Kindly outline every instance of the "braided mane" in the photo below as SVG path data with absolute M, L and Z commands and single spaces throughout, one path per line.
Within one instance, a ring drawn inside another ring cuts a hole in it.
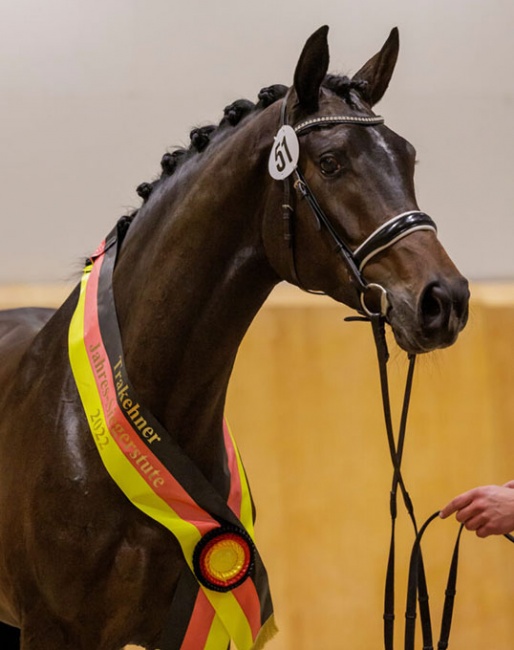
M 231 133 L 230 129 L 234 128 L 247 116 L 258 113 L 286 95 L 288 87 L 281 84 L 276 84 L 264 88 L 259 91 L 257 104 L 245 99 L 236 100 L 224 108 L 223 117 L 218 125 L 209 125 L 192 129 L 189 135 L 190 139 L 190 148 L 177 148 L 170 152 L 166 152 L 161 159 L 161 176 L 152 182 L 142 182 L 136 189 L 137 194 L 146 202 L 157 184 L 174 173 L 181 164 L 194 154 L 202 153 L 208 146 L 213 135 L 222 132 Z M 365 100 L 367 96 L 367 82 L 359 80 L 353 80 L 346 76 L 329 74 L 325 78 L 323 86 L 342 98 L 351 108 L 356 106 L 351 92 L 354 91 Z M 136 211 L 129 218 L 135 217 Z

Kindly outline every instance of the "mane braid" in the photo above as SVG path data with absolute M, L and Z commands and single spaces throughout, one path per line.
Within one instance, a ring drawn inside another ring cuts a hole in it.
M 224 116 L 219 124 L 220 129 L 221 128 L 228 125 L 235 126 L 255 109 L 255 104 L 249 100 L 243 99 L 239 99 L 224 108 Z
M 351 79 L 345 75 L 341 75 L 327 74 L 324 80 L 323 85 L 344 100 L 350 107 L 354 108 L 355 104 L 350 93 L 355 90 L 365 101 L 369 100 L 368 82 L 360 79 Z
M 161 167 L 162 171 L 161 178 L 164 176 L 169 176 L 173 174 L 177 166 L 180 162 L 182 158 L 186 155 L 187 151 L 183 148 L 178 148 L 171 152 L 166 152 L 163 156 L 161 160 Z
M 151 183 L 143 182 L 136 188 L 136 192 L 143 200 L 143 202 L 146 202 L 150 196 L 154 188 L 155 182 Z
M 258 97 L 259 101 L 256 108 L 265 108 L 269 106 L 286 95 L 288 91 L 288 87 L 284 85 L 280 84 L 276 84 L 264 88 L 259 91 Z
M 217 128 L 215 125 L 210 125 L 202 127 L 195 128 L 190 132 L 191 148 L 195 150 L 199 153 L 203 152 L 207 147 L 209 145 L 211 136 Z

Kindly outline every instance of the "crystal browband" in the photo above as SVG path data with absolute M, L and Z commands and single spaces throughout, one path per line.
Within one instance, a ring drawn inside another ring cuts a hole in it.
M 298 134 L 312 127 L 325 126 L 330 126 L 336 124 L 358 124 L 368 126 L 383 124 L 384 122 L 384 118 L 380 116 L 353 116 L 335 115 L 333 116 L 325 116 L 316 118 L 312 118 L 299 123 L 294 127 L 294 131 Z

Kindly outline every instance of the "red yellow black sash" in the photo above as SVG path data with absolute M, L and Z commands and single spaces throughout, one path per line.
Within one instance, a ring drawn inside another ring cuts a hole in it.
M 226 650 L 231 639 L 239 650 L 259 650 L 276 631 L 266 571 L 254 543 L 252 504 L 246 476 L 237 447 L 228 426 L 224 424 L 225 464 L 231 479 L 228 497 L 221 496 L 184 452 L 172 436 L 140 402 L 126 372 L 112 289 L 112 277 L 117 251 L 117 232 L 115 229 L 102 244 L 84 270 L 78 303 L 69 328 L 69 354 L 72 371 L 95 443 L 108 473 L 134 505 L 172 532 L 181 546 L 186 564 L 174 597 L 169 618 L 161 640 L 161 650 Z

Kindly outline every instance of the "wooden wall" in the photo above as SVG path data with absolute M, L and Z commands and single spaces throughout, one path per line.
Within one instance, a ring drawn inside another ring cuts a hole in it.
M 227 414 L 242 451 L 258 509 L 257 530 L 259 548 L 269 570 L 280 634 L 269 645 L 270 650 L 337 650 L 350 647 L 359 650 L 382 647 L 382 596 L 389 535 L 388 500 L 392 473 L 382 417 L 377 368 L 370 326 L 342 321 L 349 311 L 327 299 L 305 295 L 291 287 L 279 287 L 258 315 L 241 347 L 229 392 Z M 420 522 L 461 491 L 480 484 L 501 483 L 514 478 L 514 286 L 475 285 L 473 295 L 470 322 L 456 346 L 418 359 L 404 459 L 404 476 Z M 479 647 L 510 650 L 514 636 L 514 546 L 502 538 L 477 539 L 472 533 L 464 533 L 451 648 Z M 427 534 L 424 549 L 437 638 L 445 582 L 457 526 L 454 521 L 435 521 Z M 406 570 L 413 532 L 401 507 L 398 526 L 397 647 L 402 647 Z M 37 291 L 27 300 L 23 288 L 0 288 L 0 306 L 26 302 L 52 303 L 63 296 L 64 289 L 47 290 L 37 302 Z M 390 368 L 395 415 L 399 411 L 402 385 L 407 366 L 405 355 L 392 342 Z
M 269 568 L 281 633 L 270 647 L 274 650 L 333 650 L 348 647 L 358 650 L 382 647 L 382 595 L 389 533 L 388 494 L 392 475 L 382 417 L 377 368 L 370 326 L 342 321 L 348 311 L 327 300 L 295 293 L 290 297 L 277 295 L 259 314 L 242 346 L 231 387 L 227 411 L 242 448 L 258 508 L 258 532 L 262 553 Z M 475 485 L 502 482 L 514 478 L 514 293 L 511 287 L 475 287 L 470 323 L 455 347 L 418 359 L 404 460 L 404 476 L 421 522 L 455 495 Z M 506 650 L 511 647 L 514 634 L 514 546 L 501 537 L 480 540 L 468 532 L 464 538 L 451 648 L 484 647 Z M 426 536 L 425 553 L 437 631 L 452 546 L 458 528 L 454 521 L 435 521 Z M 403 510 L 399 518 L 397 626 L 403 631 L 406 568 L 413 537 Z M 392 345 L 390 368 L 397 415 L 407 363 L 405 355 Z

